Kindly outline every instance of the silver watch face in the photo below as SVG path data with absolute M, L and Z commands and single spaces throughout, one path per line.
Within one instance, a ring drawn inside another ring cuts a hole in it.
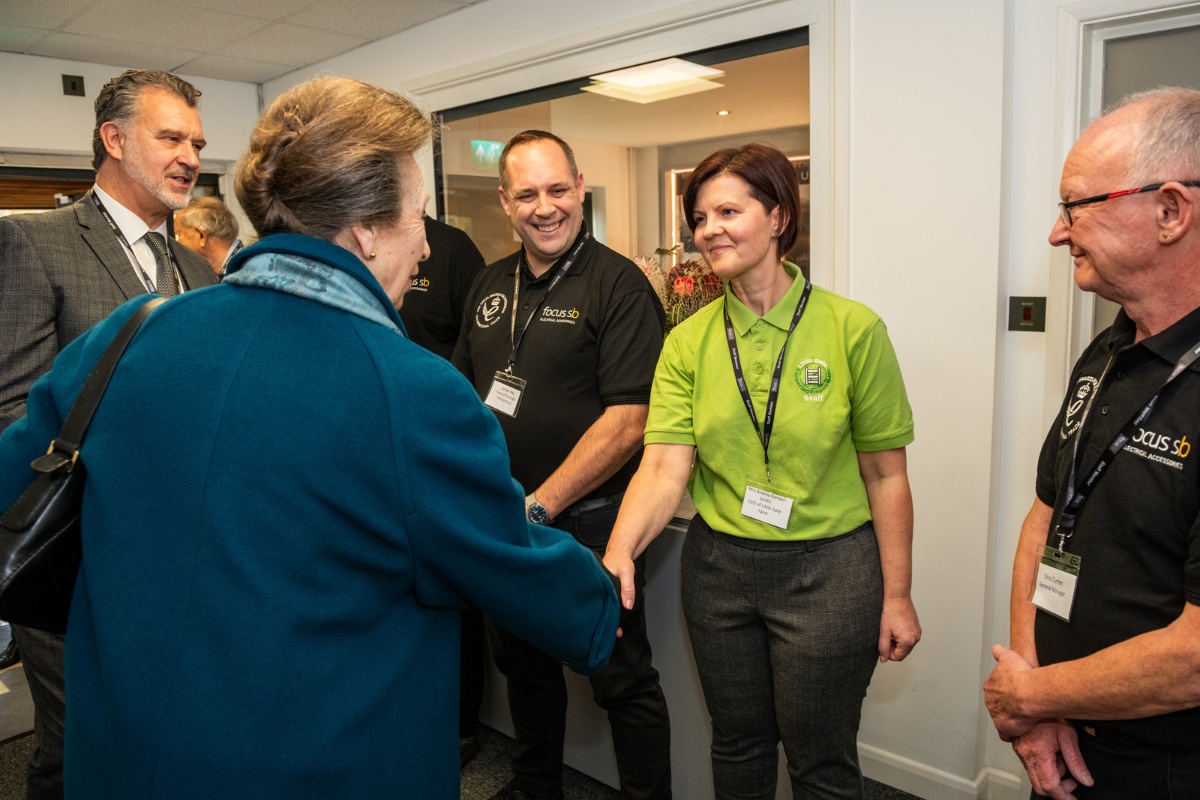
M 528 512 L 529 520 L 537 524 L 545 525 L 549 523 L 549 517 L 547 512 L 543 506 L 536 502 L 529 504 Z

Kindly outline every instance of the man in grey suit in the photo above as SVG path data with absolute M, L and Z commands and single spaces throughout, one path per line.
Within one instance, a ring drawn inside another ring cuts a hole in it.
M 50 368 L 54 358 L 67 344 L 132 297 L 149 291 L 169 295 L 216 282 L 207 261 L 166 236 L 168 214 L 186 205 L 200 168 L 199 153 L 205 142 L 196 107 L 200 93 L 189 82 L 161 71 L 130 70 L 110 81 L 97 96 L 92 146 L 96 186 L 73 206 L 41 214 L 22 214 L 0 218 L 0 433 L 24 414 L 26 397 L 33 382 Z M 27 799 L 62 798 L 63 637 L 13 625 L 35 708 L 36 748 L 29 761 Z

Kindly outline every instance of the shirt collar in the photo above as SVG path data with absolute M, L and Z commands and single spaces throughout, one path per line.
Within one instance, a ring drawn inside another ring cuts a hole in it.
M 147 232 L 151 230 L 139 216 L 125 207 L 97 185 L 92 190 L 98 196 L 111 217 L 127 240 L 131 245 L 143 237 Z M 165 219 L 162 224 L 154 230 L 167 237 L 167 227 Z
M 1174 364 L 1189 350 L 1200 342 L 1200 308 L 1197 308 L 1166 329 L 1137 343 L 1164 360 Z M 1110 329 L 1108 344 L 1110 350 L 1117 351 L 1131 344 L 1136 336 L 1136 328 L 1122 308 L 1118 313 Z M 1200 371 L 1200 360 L 1192 365 L 1191 370 Z
M 790 326 L 805 285 L 805 280 L 796 266 L 784 260 L 783 268 L 793 281 L 787 292 L 764 316 L 760 317 L 743 304 L 733 292 L 731 286 L 726 288 L 725 300 L 731 321 L 737 334 L 741 336 L 751 329 L 760 319 L 786 333 Z
M 587 224 L 585 220 L 581 225 L 580 230 L 568 249 L 555 263 L 538 278 L 533 278 L 528 266 L 528 260 L 524 256 L 524 246 L 515 255 L 513 265 L 509 272 L 511 276 L 518 267 L 524 266 L 523 275 L 534 283 L 552 278 L 563 262 L 569 255 L 580 241 L 588 232 Z M 581 271 L 585 265 L 583 258 L 584 254 L 590 248 L 590 244 L 583 248 L 568 274 L 575 274 Z

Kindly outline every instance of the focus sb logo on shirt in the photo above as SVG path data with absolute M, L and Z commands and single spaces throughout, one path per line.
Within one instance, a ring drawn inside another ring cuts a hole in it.
M 1123 446 L 1122 450 L 1156 463 L 1165 465 L 1177 470 L 1184 470 L 1183 460 L 1190 454 L 1191 446 L 1186 434 L 1180 436 L 1172 433 L 1163 433 L 1139 427 L 1128 443 Z
M 412 278 L 411 283 L 410 290 L 413 291 L 428 292 L 431 285 L 430 280 L 426 277 L 419 276 Z
M 475 320 L 477 327 L 484 328 L 490 327 L 503 318 L 508 306 L 508 298 L 502 293 L 497 292 L 487 296 L 478 304 L 475 314 Z
M 545 322 L 549 322 L 575 324 L 577 319 L 581 316 L 577 308 L 573 307 L 569 309 L 557 309 L 548 305 L 543 307 L 539 320 Z
M 1068 403 L 1060 435 L 1060 440 L 1066 440 L 1078 430 L 1082 417 L 1083 410 L 1086 406 L 1089 398 L 1098 388 L 1099 382 L 1095 377 L 1085 376 L 1078 379 L 1073 392 Z

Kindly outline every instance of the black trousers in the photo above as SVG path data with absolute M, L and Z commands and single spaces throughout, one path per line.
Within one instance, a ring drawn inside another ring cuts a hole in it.
M 623 798 L 630 800 L 670 800 L 670 728 L 667 707 L 656 670 L 652 667 L 643 600 L 644 580 L 644 557 L 637 561 L 637 600 L 633 610 L 622 615 L 623 637 L 618 639 L 608 666 L 590 679 L 596 704 L 606 710 L 611 728 Z M 513 764 L 518 787 L 532 798 L 548 800 L 561 796 L 567 698 L 562 664 L 488 620 L 489 637 L 497 666 L 507 679 L 508 699 L 516 735 Z M 598 557 L 602 557 L 620 505 L 619 498 L 608 505 L 575 514 L 569 509 L 556 520 L 554 526 L 571 534 Z
M 486 634 L 482 612 L 476 609 L 462 611 L 461 619 L 460 692 L 460 713 L 459 732 L 460 738 L 468 738 L 476 736 L 478 731 L 478 720 L 484 694 L 485 682 Z
M 1200 800 L 1200 751 L 1174 751 L 1115 741 L 1105 735 L 1100 728 L 1094 736 L 1077 726 L 1081 753 L 1095 783 L 1091 788 L 1081 785 L 1072 793 L 1081 800 Z M 1032 798 L 1043 797 L 1033 792 Z

